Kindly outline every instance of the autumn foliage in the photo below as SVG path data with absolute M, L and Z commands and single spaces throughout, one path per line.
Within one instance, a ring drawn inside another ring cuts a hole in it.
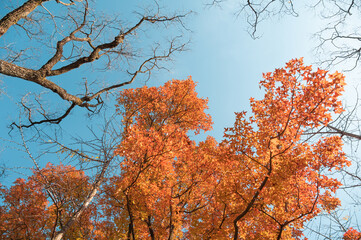
M 348 229 L 345 233 L 343 237 L 343 240 L 360 240 L 361 238 L 361 233 L 351 227 L 351 228 Z
M 212 136 L 201 142 L 193 141 L 194 135 L 211 130 L 212 119 L 206 112 L 207 100 L 198 97 L 195 89 L 196 85 L 191 78 L 183 81 L 173 80 L 160 87 L 146 87 L 120 91 L 115 111 L 122 122 L 121 140 L 113 154 L 120 160 L 112 175 L 104 178 L 98 195 L 63 238 L 70 239 L 288 239 L 301 239 L 304 223 L 325 211 L 331 211 L 341 204 L 333 195 L 340 185 L 339 181 L 328 176 L 328 172 L 349 165 L 342 150 L 342 141 L 338 136 L 321 137 L 305 135 L 305 130 L 323 126 L 331 121 L 333 115 L 343 111 L 339 99 L 343 91 L 344 77 L 339 73 L 330 74 L 320 69 L 313 71 L 311 66 L 304 66 L 301 58 L 287 62 L 285 67 L 263 75 L 260 85 L 266 94 L 262 100 L 250 99 L 252 113 L 237 112 L 234 126 L 225 129 L 224 138 L 219 144 Z M 91 179 L 82 171 L 70 166 L 47 165 L 43 170 L 36 170 L 27 180 L 19 179 L 9 188 L 2 186 L 1 191 L 2 201 L 0 216 L 0 235 L 2 239 L 24 239 L 51 238 L 66 220 L 85 199 L 92 185 Z
M 76 209 L 78 204 L 82 202 L 86 196 L 89 186 L 88 179 L 82 171 L 77 170 L 71 166 L 65 166 L 61 164 L 56 166 L 47 163 L 46 167 L 39 171 L 34 171 L 33 175 L 29 177 L 27 181 L 23 179 L 19 179 L 15 181 L 13 186 L 8 189 L 4 187 L 0 189 L 3 202 L 0 211 L 0 222 L 2 222 L 0 229 L 1 239 L 45 239 L 54 236 L 57 227 L 63 225 L 70 216 Z M 88 209 L 78 222 L 72 227 L 72 231 L 65 235 L 66 239 L 76 239 L 82 236 L 87 236 L 84 234 L 92 228 L 92 224 L 89 220 L 89 213 L 94 210 L 94 205 Z

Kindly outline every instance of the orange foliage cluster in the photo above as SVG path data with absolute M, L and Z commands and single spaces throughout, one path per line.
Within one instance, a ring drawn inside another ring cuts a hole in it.
M 340 73 L 330 74 L 323 70 L 312 71 L 311 67 L 303 65 L 302 58 L 288 62 L 286 67 L 264 75 L 264 79 L 260 84 L 265 90 L 265 97 L 261 100 L 251 99 L 252 114 L 248 117 L 245 112 L 237 113 L 234 126 L 225 130 L 224 140 L 218 144 L 212 137 L 198 143 L 191 139 L 192 133 L 211 130 L 211 118 L 206 112 L 207 100 L 199 98 L 195 90 L 195 84 L 190 78 L 183 81 L 173 80 L 160 87 L 130 89 L 119 92 L 117 112 L 122 121 L 123 129 L 121 142 L 114 154 L 121 159 L 116 175 L 105 179 L 95 200 L 67 234 L 66 239 L 259 239 L 301 239 L 303 224 L 321 212 L 334 210 L 341 203 L 333 195 L 340 185 L 338 180 L 325 176 L 325 172 L 341 168 L 349 164 L 343 152 L 341 139 L 337 136 L 321 138 L 314 142 L 309 141 L 303 134 L 306 129 L 322 126 L 331 121 L 331 114 L 343 112 L 339 98 L 343 90 L 344 78 Z M 2 186 L 1 191 L 3 199 L 0 215 L 0 236 L 5 239 L 34 238 L 31 236 L 51 237 L 82 202 L 91 187 L 91 183 L 84 173 L 70 166 L 49 166 L 37 172 L 26 181 L 19 178 L 10 189 Z M 51 188 L 55 195 L 49 194 Z
M 82 171 L 77 170 L 71 166 L 65 166 L 61 164 L 56 166 L 47 163 L 47 166 L 39 171 L 34 171 L 34 174 L 26 181 L 23 179 L 18 179 L 10 189 L 1 185 L 0 192 L 3 202 L 0 207 L 0 233 L 1 239 L 44 239 L 53 237 L 59 226 L 65 223 L 72 213 L 77 210 L 78 206 L 87 196 L 87 192 L 90 186 L 88 179 Z M 87 209 L 80 219 L 65 236 L 65 239 L 75 239 L 86 234 L 93 228 L 93 222 L 90 221 L 90 216 L 95 214 L 95 205 Z M 52 190 L 50 195 L 47 190 Z
M 346 240 L 360 240 L 361 238 L 361 233 L 351 227 L 352 228 L 349 228 L 347 232 L 344 234 L 343 239 Z

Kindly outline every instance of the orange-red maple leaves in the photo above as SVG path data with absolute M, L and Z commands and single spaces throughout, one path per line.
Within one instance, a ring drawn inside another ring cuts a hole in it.
M 83 171 L 80 171 L 71 166 L 65 166 L 61 164 L 56 166 L 48 164 L 45 168 L 37 171 L 26 181 L 23 179 L 16 180 L 10 190 L 4 187 L 0 190 L 3 198 L 3 203 L 0 210 L 0 219 L 1 223 L 0 232 L 1 239 L 44 239 L 52 237 L 62 224 L 66 222 L 86 196 L 89 185 L 88 180 Z M 91 205 L 78 221 L 65 236 L 65 238 L 74 239 L 81 237 L 90 237 L 93 226 L 90 218 L 95 207 Z
M 0 239 L 27 239 L 46 238 L 46 232 L 45 228 L 47 219 L 44 216 L 48 203 L 47 199 L 41 187 L 32 179 L 26 182 L 24 179 L 17 179 L 9 190 L 2 185 L 0 191 L 3 202 L 0 207 Z
M 261 100 L 251 99 L 252 114 L 247 120 L 245 112 L 237 113 L 234 127 L 226 129 L 224 144 L 228 147 L 231 153 L 228 164 L 232 167 L 227 175 L 238 180 L 229 187 L 228 193 L 236 203 L 233 207 L 235 234 L 245 239 L 274 238 L 282 237 L 287 239 L 297 235 L 292 229 L 299 229 L 303 227 L 303 222 L 317 215 L 322 209 L 333 210 L 340 202 L 330 194 L 335 191 L 340 184 L 337 180 L 329 178 L 324 175 L 324 170 L 343 167 L 347 163 L 342 148 L 342 140 L 337 136 L 322 138 L 314 143 L 307 141 L 308 136 L 303 134 L 305 130 L 325 125 L 331 120 L 331 112 L 338 113 L 342 111 L 341 103 L 338 99 L 343 90 L 344 82 L 344 76 L 338 73 L 327 75 L 326 71 L 319 69 L 313 73 L 311 66 L 303 66 L 302 59 L 289 61 L 284 69 L 278 69 L 272 73 L 264 74 L 264 79 L 260 84 L 265 90 L 265 97 Z
M 359 232 L 355 229 L 351 227 L 345 232 L 345 233 L 343 237 L 343 240 L 360 240 L 361 238 L 361 233 Z
M 119 176 L 115 176 L 110 179 L 105 188 L 111 197 L 101 200 L 108 218 L 116 218 L 112 232 L 118 231 L 121 238 L 133 237 L 138 238 L 154 237 L 158 239 L 164 239 L 183 236 L 185 216 L 185 211 L 192 211 L 201 205 L 200 193 L 194 190 L 204 179 L 196 174 L 204 165 L 209 164 L 197 151 L 202 151 L 188 135 L 189 130 L 197 133 L 201 130 L 208 131 L 211 127 L 211 117 L 203 111 L 207 108 L 207 100 L 196 97 L 195 84 L 190 78 L 184 81 L 173 80 L 160 87 L 134 89 L 122 91 L 118 100 L 118 113 L 123 116 L 124 129 L 123 140 L 115 153 L 123 158 L 120 166 L 121 172 Z M 120 202 L 123 207 L 121 211 L 113 206 L 119 205 Z
M 301 58 L 287 62 L 286 67 L 264 75 L 260 84 L 266 93 L 262 100 L 251 99 L 252 113 L 236 113 L 235 126 L 225 129 L 225 139 L 219 144 L 209 136 L 205 141 L 197 143 L 192 138 L 190 132 L 197 134 L 211 129 L 211 118 L 206 112 L 207 100 L 198 97 L 195 88 L 196 84 L 190 79 L 168 81 L 165 86 L 124 90 L 119 93 L 117 108 L 118 117 L 122 119 L 122 133 L 117 135 L 120 143 L 113 153 L 120 161 L 111 165 L 113 175 L 104 180 L 100 192 L 88 209 L 67 234 L 70 239 L 85 235 L 88 239 L 287 239 L 299 239 L 302 235 L 303 224 L 323 211 L 331 211 L 339 205 L 339 200 L 333 196 L 340 184 L 337 180 L 327 176 L 327 172 L 347 165 L 340 137 L 320 137 L 310 140 L 311 135 L 305 134 L 308 129 L 328 125 L 333 115 L 343 111 L 339 100 L 344 84 L 344 76 L 338 73 L 331 74 L 319 69 L 314 72 L 310 66 L 304 66 Z M 20 179 L 10 190 L 2 188 L 4 201 L 1 218 L 14 219 L 27 208 L 39 204 L 26 214 L 36 225 L 30 227 L 32 232 L 50 237 L 84 200 L 91 187 L 91 182 L 85 173 L 69 166 L 49 166 L 37 172 L 26 182 Z M 16 226 L 14 221 L 8 220 L 1 230 L 8 234 L 10 226 Z M 14 198 L 19 191 L 27 206 Z M 25 237 L 26 231 L 19 234 Z M 11 205 L 17 206 L 12 211 Z M 39 214 L 47 217 L 38 218 Z

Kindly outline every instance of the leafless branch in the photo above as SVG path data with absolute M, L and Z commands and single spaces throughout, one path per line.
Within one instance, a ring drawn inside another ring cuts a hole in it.
M 244 16 L 249 26 L 249 32 L 252 38 L 258 38 L 258 30 L 260 23 L 269 18 L 276 15 L 282 16 L 283 15 L 291 15 L 297 17 L 298 14 L 295 8 L 292 0 L 239 0 L 239 8 L 235 11 L 235 15 L 238 17 Z M 224 0 L 212 0 L 207 3 L 208 6 L 221 6 Z
M 111 20 L 103 19 L 95 14 L 89 6 L 88 0 L 83 0 L 78 3 L 71 1 L 67 2 L 56 0 L 65 10 L 65 14 L 59 16 L 44 6 L 45 0 L 30 0 L 1 19 L 0 20 L 0 28 L 1 36 L 6 33 L 9 28 L 21 20 L 25 23 L 28 17 L 36 10 L 38 6 L 42 6 L 40 17 L 47 15 L 52 23 L 56 31 L 50 38 L 56 39 L 56 44 L 53 48 L 53 52 L 39 68 L 34 68 L 34 64 L 27 68 L 19 57 L 24 56 L 24 50 L 17 52 L 9 59 L 0 59 L 0 73 L 9 77 L 17 78 L 32 82 L 56 94 L 63 100 L 71 105 L 58 117 L 49 117 L 49 115 L 42 114 L 44 118 L 36 121 L 28 117 L 29 123 L 21 127 L 30 127 L 38 124 L 47 123 L 59 124 L 77 106 L 85 108 L 92 112 L 99 110 L 103 104 L 102 95 L 110 91 L 132 83 L 143 74 L 149 77 L 154 70 L 163 68 L 159 62 L 169 60 L 173 54 L 183 51 L 185 45 L 179 36 L 170 41 L 168 50 L 164 50 L 165 43 L 152 42 L 154 48 L 151 54 L 147 54 L 139 55 L 134 51 L 128 49 L 136 34 L 154 25 L 178 24 L 184 29 L 183 20 L 188 14 L 161 15 L 158 5 L 156 13 L 143 15 L 132 25 L 125 27 L 115 18 Z M 126 61 L 130 58 L 137 59 L 138 67 L 134 71 L 134 64 L 126 64 L 123 71 L 128 73 L 128 79 L 121 80 L 91 90 L 86 87 L 85 93 L 77 93 L 72 89 L 68 89 L 54 82 L 52 78 L 61 76 L 80 67 L 94 63 L 102 64 L 106 62 L 106 67 L 110 68 L 116 60 Z M 30 37 L 37 34 L 21 24 L 20 25 Z M 66 24 L 67 29 L 59 29 L 58 21 Z M 31 112 L 28 106 L 23 105 L 27 112 Z M 6 46 L 3 50 L 11 50 Z M 41 23 L 41 17 L 36 21 Z M 49 43 L 43 45 L 51 47 Z M 13 123 L 12 126 L 20 127 Z M 35 46 L 29 46 L 31 50 Z M 12 78 L 6 78 L 9 82 Z

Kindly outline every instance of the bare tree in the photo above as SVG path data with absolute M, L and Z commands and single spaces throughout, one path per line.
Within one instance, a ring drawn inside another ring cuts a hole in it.
M 321 26 L 319 31 L 314 33 L 314 39 L 318 39 L 318 44 L 315 48 L 315 55 L 319 56 L 318 63 L 322 64 L 326 67 L 334 66 L 338 64 L 343 63 L 342 67 L 347 70 L 353 70 L 360 62 L 361 55 L 360 34 L 360 25 L 357 23 L 361 13 L 361 4 L 357 1 L 352 0 L 346 1 L 327 0 L 307 1 L 283 0 L 235 0 L 238 5 L 234 13 L 238 17 L 245 20 L 248 25 L 248 30 L 252 38 L 257 38 L 261 35 L 259 29 L 263 22 L 275 17 L 280 18 L 287 16 L 299 17 L 305 11 L 313 11 L 325 25 Z M 208 5 L 221 5 L 228 0 L 209 0 Z
M 182 22 L 188 13 L 163 15 L 160 8 L 155 1 L 153 8 L 144 10 L 143 13 L 135 13 L 136 19 L 122 19 L 118 16 L 109 17 L 92 9 L 90 0 L 65 1 L 29 0 L 10 11 L 0 19 L 0 37 L 4 43 L 0 48 L 0 73 L 7 76 L 4 81 L 13 81 L 17 78 L 34 83 L 44 89 L 49 90 L 59 96 L 63 101 L 63 113 L 56 116 L 42 106 L 42 98 L 36 98 L 37 109 L 32 108 L 25 100 L 21 104 L 27 114 L 29 123 L 21 126 L 28 127 L 43 123 L 59 123 L 76 107 L 85 108 L 92 112 L 96 112 L 103 104 L 103 95 L 116 89 L 132 83 L 142 75 L 147 80 L 153 71 L 163 67 L 159 62 L 171 59 L 173 54 L 184 50 L 185 41 L 178 30 L 185 29 Z M 97 68 L 101 70 L 108 70 L 117 67 L 127 74 L 120 79 L 110 80 L 105 84 L 99 81 L 90 84 L 86 81 L 87 75 L 78 80 L 70 80 L 83 85 L 82 90 L 74 90 L 74 87 L 66 87 L 63 81 L 70 76 L 65 74 L 88 65 L 97 63 Z M 155 27 L 166 30 L 172 23 L 180 36 L 168 36 L 168 43 L 148 36 L 144 35 Z M 35 111 L 41 117 L 40 121 L 34 119 Z M 142 42 L 147 42 L 147 44 L 138 44 L 140 37 Z M 28 41 L 20 41 L 26 37 Z M 41 57 L 36 56 L 40 53 Z

